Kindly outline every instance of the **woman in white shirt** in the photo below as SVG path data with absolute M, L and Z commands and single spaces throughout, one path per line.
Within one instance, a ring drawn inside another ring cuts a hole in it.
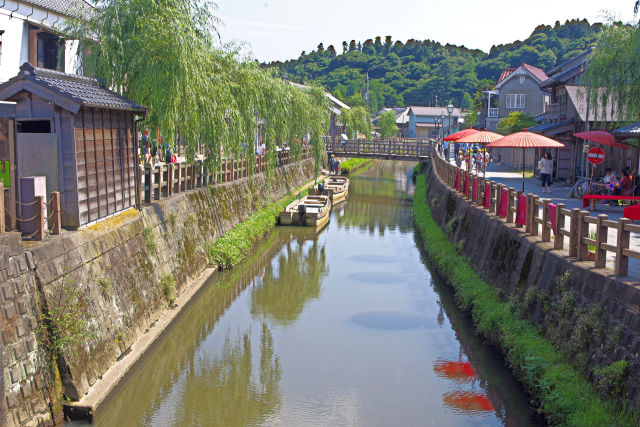
M 546 192 L 551 193 L 551 189 L 550 188 L 552 181 L 553 161 L 550 152 L 545 152 L 543 158 L 541 158 L 538 164 L 540 171 L 540 175 L 542 183 L 542 192 L 545 193 L 545 184 L 546 186 Z

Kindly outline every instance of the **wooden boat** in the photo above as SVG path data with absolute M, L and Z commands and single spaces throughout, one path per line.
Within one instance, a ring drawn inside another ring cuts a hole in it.
M 348 178 L 343 176 L 329 176 L 314 188 L 310 193 L 329 196 L 333 204 L 346 199 L 348 192 L 350 182 Z
M 299 225 L 316 227 L 316 229 L 323 227 L 329 220 L 329 215 L 331 207 L 331 201 L 328 196 L 320 195 L 308 195 L 291 203 L 280 213 L 279 217 L 281 225 Z

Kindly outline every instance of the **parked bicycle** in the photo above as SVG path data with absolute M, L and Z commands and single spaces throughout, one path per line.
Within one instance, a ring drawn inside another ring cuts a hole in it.
M 580 177 L 576 182 L 569 192 L 567 196 L 572 197 L 582 198 L 584 195 L 591 194 L 607 195 L 608 193 L 606 187 L 602 184 L 600 179 L 594 180 L 590 178 L 586 177 Z

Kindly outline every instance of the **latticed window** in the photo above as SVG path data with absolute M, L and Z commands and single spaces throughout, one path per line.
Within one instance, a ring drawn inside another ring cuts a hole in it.
M 523 94 L 507 94 L 506 97 L 506 108 L 509 109 L 523 109 L 525 106 L 525 95 Z

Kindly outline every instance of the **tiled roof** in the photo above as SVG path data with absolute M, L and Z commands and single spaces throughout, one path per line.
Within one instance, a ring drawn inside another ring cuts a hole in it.
M 516 70 L 516 68 L 508 68 L 504 69 L 499 78 L 497 82 L 498 84 L 504 80 Z
M 627 138 L 640 138 L 640 122 L 639 122 L 619 128 L 613 131 L 614 135 L 618 137 Z
M 520 65 L 527 70 L 533 75 L 541 82 L 542 82 L 548 79 L 548 77 L 544 70 L 541 69 L 537 67 L 527 64 L 522 63 L 524 64 Z
M 527 71 L 532 75 L 540 82 L 547 80 L 548 78 L 547 74 L 541 69 L 537 67 L 527 64 L 523 63 L 518 67 L 513 67 L 504 69 L 497 82 L 497 85 L 499 85 L 505 80 L 509 77 L 520 68 L 522 68 Z
M 94 8 L 92 5 L 85 1 L 81 0 L 20 0 L 23 2 L 43 9 L 52 11 L 63 15 L 77 17 L 89 17 L 93 14 Z
M 544 123 L 533 126 L 527 129 L 527 131 L 542 133 L 551 130 L 569 125 L 573 123 L 573 120 L 566 120 L 561 122 L 549 123 Z
M 63 97 L 83 106 L 129 111 L 140 113 L 146 112 L 146 108 L 136 103 L 105 88 L 98 79 L 62 73 L 57 71 L 39 68 L 35 67 L 28 63 L 24 63 L 20 68 L 21 72 L 14 78 L 3 84 L 0 88 L 8 86 L 19 80 L 27 80 L 44 87 L 54 92 Z
M 571 65 L 572 63 L 577 61 L 581 63 L 587 61 L 587 55 L 593 52 L 593 47 L 590 47 L 583 52 L 565 61 L 548 71 L 547 73 L 550 77 L 560 72 L 562 72 L 569 68 L 567 66 L 572 69 L 576 64 Z

